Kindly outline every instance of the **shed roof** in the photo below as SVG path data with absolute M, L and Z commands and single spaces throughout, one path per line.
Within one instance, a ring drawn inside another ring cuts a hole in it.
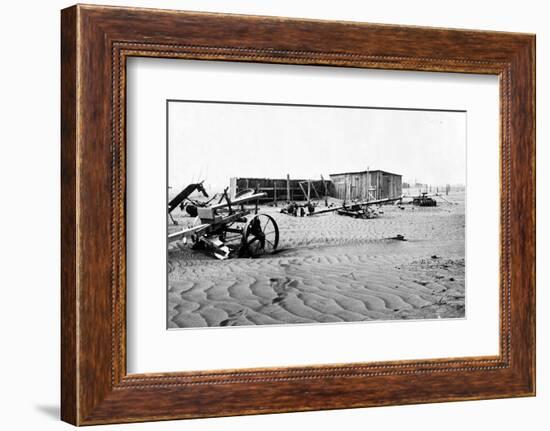
M 334 176 L 343 175 L 359 174 L 363 174 L 377 172 L 381 172 L 385 174 L 402 177 L 400 176 L 403 176 L 401 174 L 397 174 L 382 170 L 366 170 L 362 171 L 356 171 L 337 173 L 329 174 L 330 177 Z

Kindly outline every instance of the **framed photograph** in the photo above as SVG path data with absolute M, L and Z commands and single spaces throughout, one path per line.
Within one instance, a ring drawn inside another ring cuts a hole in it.
M 535 395 L 535 35 L 81 5 L 62 10 L 62 185 L 62 420 L 82 425 L 528 396 Z

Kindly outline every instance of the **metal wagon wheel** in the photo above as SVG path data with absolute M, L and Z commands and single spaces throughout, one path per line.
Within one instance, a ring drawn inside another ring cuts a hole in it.
M 241 255 L 251 257 L 258 257 L 262 255 L 273 253 L 277 248 L 279 240 L 279 231 L 278 226 L 274 219 L 270 216 L 265 214 L 257 214 L 247 224 L 243 232 L 243 241 L 241 251 Z

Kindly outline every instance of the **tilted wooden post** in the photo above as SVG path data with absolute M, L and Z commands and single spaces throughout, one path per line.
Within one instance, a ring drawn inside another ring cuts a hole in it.
M 307 199 L 307 193 L 303 185 L 303 182 L 302 181 L 298 181 L 298 184 L 302 192 L 304 200 L 305 199 Z
M 273 186 L 274 194 L 274 206 L 277 207 L 277 180 L 273 180 L 274 182 L 274 188 Z
M 255 212 L 256 216 L 258 214 L 259 202 L 259 197 L 258 197 L 255 202 Z M 256 194 L 259 195 L 260 186 L 259 182 L 256 182 Z
M 307 198 L 308 205 L 310 202 L 311 186 L 311 180 L 308 180 Z

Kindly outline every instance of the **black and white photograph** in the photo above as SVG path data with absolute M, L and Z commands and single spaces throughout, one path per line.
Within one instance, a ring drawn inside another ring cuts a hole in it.
M 225 101 L 167 100 L 167 325 L 169 329 L 266 325 L 280 325 L 465 318 L 465 264 L 466 112 L 455 110 L 255 103 Z

